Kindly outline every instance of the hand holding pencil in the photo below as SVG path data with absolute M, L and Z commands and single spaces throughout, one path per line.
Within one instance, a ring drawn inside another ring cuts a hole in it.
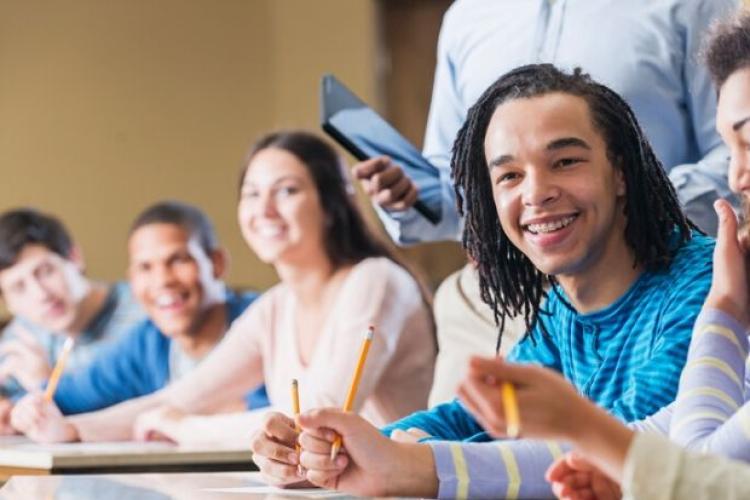
M 72 338 L 67 338 L 53 370 L 44 393 L 37 391 L 27 394 L 16 404 L 11 413 L 11 423 L 13 427 L 35 441 L 45 443 L 66 442 L 79 440 L 76 428 L 68 423 L 54 402 L 54 395 L 65 367 L 66 362 L 74 343 Z
M 58 384 L 64 370 L 67 359 L 74 345 L 74 341 L 72 337 L 68 337 L 65 341 L 63 347 L 50 376 L 44 395 L 44 399 L 48 402 L 52 401 Z
M 486 431 L 496 437 L 509 437 L 517 431 L 519 435 L 525 438 L 554 439 L 568 439 L 578 431 L 582 422 L 587 420 L 592 412 L 599 411 L 598 407 L 580 395 L 570 382 L 553 370 L 535 365 L 508 363 L 499 358 L 474 356 L 470 359 L 469 372 L 458 391 L 459 398 Z M 510 402 L 507 386 L 502 384 L 509 384 L 513 389 L 516 405 Z
M 347 412 L 352 410 L 357 391 L 371 343 L 374 335 L 374 327 L 370 326 L 366 334 L 361 347 L 358 358 L 352 378 L 345 400 L 343 407 L 343 411 Z M 330 459 L 334 461 L 342 444 L 342 438 L 337 435 L 331 448 Z

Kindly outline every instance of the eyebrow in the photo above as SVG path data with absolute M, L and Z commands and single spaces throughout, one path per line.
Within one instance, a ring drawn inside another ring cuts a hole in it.
M 545 149 L 547 152 L 551 152 L 569 147 L 580 147 L 591 151 L 591 146 L 583 140 L 575 137 L 567 137 L 552 141 L 547 145 Z M 512 161 L 514 157 L 508 154 L 504 154 L 493 159 L 488 164 L 489 168 L 496 168 Z
M 291 174 L 289 175 L 285 175 L 273 181 L 272 186 L 275 186 L 280 183 L 286 181 L 290 180 L 295 181 L 300 181 L 300 177 L 296 175 Z M 245 180 L 242 185 L 242 187 L 244 187 L 248 184 L 252 182 L 253 181 Z
M 569 147 L 580 147 L 591 151 L 591 146 L 586 142 L 580 138 L 572 137 L 558 139 L 553 141 L 547 145 L 546 150 L 549 152 Z
M 750 116 L 742 119 L 736 122 L 732 125 L 732 129 L 733 131 L 737 131 L 750 121 Z

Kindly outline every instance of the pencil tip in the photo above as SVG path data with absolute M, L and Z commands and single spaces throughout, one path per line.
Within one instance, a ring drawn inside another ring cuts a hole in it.
M 367 332 L 366 337 L 368 340 L 372 340 L 372 339 L 374 335 L 374 326 L 370 325 Z

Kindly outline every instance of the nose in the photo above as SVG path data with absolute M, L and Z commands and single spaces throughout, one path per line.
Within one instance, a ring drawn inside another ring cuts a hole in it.
M 29 279 L 28 284 L 28 288 L 33 297 L 37 299 L 42 300 L 47 299 L 50 295 L 48 290 L 45 286 L 43 282 L 38 277 L 34 276 Z
M 154 286 L 163 287 L 169 285 L 175 281 L 175 276 L 171 266 L 169 263 L 155 266 L 152 276 Z
M 273 217 L 279 214 L 278 213 L 274 197 L 272 193 L 263 193 L 260 198 L 260 210 L 263 216 L 268 217 Z
M 526 175 L 523 180 L 522 189 L 522 200 L 525 206 L 544 206 L 548 205 L 556 200 L 560 197 L 560 190 L 550 175 L 544 171 L 544 169 L 529 168 Z

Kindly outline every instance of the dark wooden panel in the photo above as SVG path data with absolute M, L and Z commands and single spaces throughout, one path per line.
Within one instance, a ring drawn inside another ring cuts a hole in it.
M 421 147 L 428 112 L 434 73 L 438 33 L 444 12 L 451 5 L 451 0 L 380 0 L 379 13 L 381 20 L 381 64 L 379 73 L 385 116 L 412 142 Z M 404 250 L 408 259 L 424 270 L 432 286 L 436 286 L 447 275 L 464 264 L 465 260 L 463 252 L 457 243 L 443 242 L 418 245 Z

